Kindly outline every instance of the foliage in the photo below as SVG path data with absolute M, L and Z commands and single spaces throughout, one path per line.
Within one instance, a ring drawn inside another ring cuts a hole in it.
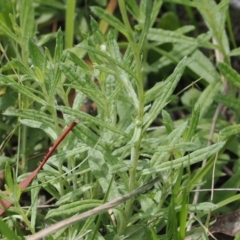
M 202 223 L 195 230 L 206 239 L 210 212 L 219 210 L 227 212 L 231 202 L 231 210 L 235 210 L 240 196 L 233 191 L 217 192 L 210 196 L 209 191 L 199 193 L 198 202 L 193 202 L 196 187 L 209 188 L 236 188 L 239 184 L 239 157 L 240 153 L 238 141 L 239 125 L 232 122 L 239 122 L 238 100 L 239 74 L 231 66 L 232 56 L 239 56 L 239 49 L 233 49 L 225 27 L 229 11 L 229 1 L 225 0 L 217 4 L 214 0 L 173 0 L 169 1 L 155 0 L 127 1 L 119 0 L 115 14 L 104 11 L 107 1 L 89 1 L 90 8 L 82 8 L 83 1 L 29 0 L 13 1 L 0 1 L 0 27 L 2 59 L 0 81 L 0 138 L 1 168 L 5 170 L 6 188 L 13 205 L 0 221 L 10 227 L 0 229 L 1 237 L 24 236 L 35 233 L 49 225 L 101 205 L 124 194 L 130 193 L 158 176 L 159 180 L 153 188 L 120 204 L 110 211 L 95 215 L 51 234 L 48 239 L 102 239 L 182 239 L 189 234 L 186 230 L 193 222 Z M 42 156 L 30 162 L 32 156 L 45 153 L 57 139 L 63 129 L 75 119 L 79 121 L 71 134 L 67 136 L 27 190 L 22 195 L 17 183 L 35 169 Z M 197 22 L 193 14 L 197 13 L 205 24 L 205 29 L 199 29 L 199 25 L 188 25 L 179 19 L 177 8 L 187 12 L 190 21 Z M 54 206 L 39 208 L 40 196 L 47 197 L 43 205 L 54 202 Z M 93 114 L 85 108 L 90 100 L 97 105 Z M 222 169 L 229 167 L 236 173 L 229 178 Z M 228 110 L 234 120 L 229 121 Z M 102 26 L 109 29 L 105 35 Z M 216 109 L 220 109 L 221 114 L 216 115 Z M 62 30 L 54 28 L 62 24 Z M 24 204 L 30 208 L 21 208 Z M 99 19 L 105 23 L 99 24 Z M 75 18 L 71 17 L 75 11 Z

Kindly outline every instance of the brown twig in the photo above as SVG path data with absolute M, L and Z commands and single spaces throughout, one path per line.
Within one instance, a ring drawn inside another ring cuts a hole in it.
M 64 131 L 57 140 L 52 147 L 53 148 L 50 148 L 47 154 L 44 158 L 40 164 L 27 178 L 22 181 L 19 185 L 23 191 L 26 188 L 35 177 L 50 157 L 52 154 L 70 131 L 75 127 L 76 123 L 76 121 L 73 121 Z M 5 199 L 0 199 L 0 215 L 2 215 L 5 211 L 7 209 L 12 205 L 12 203 Z M 3 191 L 3 192 L 6 196 L 8 193 L 7 191 Z

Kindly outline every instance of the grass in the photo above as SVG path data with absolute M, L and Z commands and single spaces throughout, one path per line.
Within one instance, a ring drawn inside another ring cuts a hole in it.
M 231 64 L 240 52 L 234 40 L 229 12 L 229 1 L 216 2 L 212 0 L 180 1 L 141 0 L 141 2 L 119 0 L 117 9 L 112 0 L 101 4 L 91 0 L 84 8 L 85 1 L 33 1 L 24 0 L 20 2 L 8 1 L 0 3 L 1 66 L 0 85 L 0 162 L 6 184 L 2 188 L 8 191 L 7 197 L 2 191 L 0 195 L 13 204 L 3 215 L 0 226 L 1 239 L 40 239 L 44 236 L 48 239 L 182 239 L 195 233 L 199 234 L 201 239 L 208 239 L 211 222 L 210 217 L 218 212 L 225 213 L 236 210 L 240 196 L 236 190 L 220 192 L 213 189 L 237 188 L 239 184 L 239 124 L 239 105 L 238 92 L 240 77 Z M 77 124 L 66 136 L 30 185 L 23 189 L 18 186 L 38 165 L 50 148 L 59 138 L 64 129 L 76 120 Z M 187 25 L 190 21 L 197 24 L 201 18 L 199 25 Z M 180 21 L 182 11 L 186 16 Z

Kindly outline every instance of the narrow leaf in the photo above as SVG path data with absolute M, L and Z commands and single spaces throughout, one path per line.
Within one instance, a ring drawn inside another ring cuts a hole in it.
M 118 129 L 113 127 L 99 119 L 84 112 L 78 110 L 72 109 L 68 107 L 62 106 L 57 106 L 56 108 L 60 111 L 71 116 L 73 116 L 80 119 L 86 120 L 97 125 L 97 126 L 101 126 L 112 131 L 113 132 L 117 133 L 124 136 L 129 137 L 129 135 L 123 132 L 118 130 Z
M 122 22 L 121 22 L 115 17 L 111 14 L 103 9 L 99 7 L 90 7 L 91 11 L 102 20 L 103 20 L 115 28 L 124 35 L 126 36 L 127 34 L 125 28 L 125 27 Z
M 15 41 L 13 42 L 20 43 L 20 39 L 18 38 L 17 37 L 9 27 L 2 21 L 0 21 L 0 33 L 3 35 L 7 36 L 13 40 Z
M 144 175 L 148 174 L 157 173 L 168 170 L 174 168 L 178 168 L 182 165 L 185 167 L 204 160 L 205 159 L 209 158 L 211 156 L 221 150 L 221 149 L 224 145 L 224 142 L 220 142 L 212 145 L 208 147 L 203 148 L 178 159 L 166 162 L 163 163 L 152 168 L 146 169 L 143 170 L 142 173 Z
M 184 43 L 184 44 L 188 43 L 190 45 L 198 45 L 196 39 L 194 38 L 188 37 L 181 34 L 177 32 L 167 30 L 152 28 L 150 28 L 147 35 L 148 40 L 157 42 L 158 44 L 169 43 L 167 42 L 174 43 Z
M 56 40 L 56 44 L 54 54 L 54 58 L 55 62 L 59 62 L 62 56 L 63 50 L 63 34 L 60 28 L 57 33 Z
M 45 113 L 44 112 L 31 109 L 26 109 L 22 110 L 8 110 L 4 112 L 4 115 L 11 116 L 17 116 L 23 118 L 25 118 L 41 122 L 45 124 L 46 124 L 52 128 L 54 127 L 54 121 L 50 116 Z M 60 124 L 61 122 L 59 118 Z
M 93 74 L 93 72 L 91 68 L 87 63 L 80 58 L 74 53 L 70 51 L 68 51 L 68 58 L 78 66 L 82 69 L 80 70 L 84 70 L 84 73 L 91 75 Z
M 0 218 L 0 231 L 6 238 L 7 239 L 14 239 L 18 240 L 23 239 L 23 237 L 17 236 L 11 228 Z
M 160 97 L 155 100 L 144 122 L 145 128 L 147 128 L 155 119 L 164 106 L 166 105 L 169 100 L 169 98 L 175 89 L 185 69 L 185 68 L 189 62 L 190 59 L 189 59 L 186 57 L 182 59 L 176 67 L 173 73 L 167 78 L 165 87 L 162 91 L 162 93 Z
M 38 69 L 43 70 L 44 64 L 44 57 L 38 46 L 36 45 L 32 38 L 29 38 L 28 44 L 29 54 L 31 58 L 32 62 L 34 66 L 40 68 Z
M 164 125 L 169 133 L 173 131 L 172 130 L 174 129 L 174 124 L 169 113 L 164 110 L 162 110 L 162 115 L 163 119 L 162 121 Z
M 102 156 L 104 155 L 99 151 L 98 151 L 91 149 L 88 153 L 88 160 L 89 166 L 93 174 L 101 186 L 104 193 L 108 190 L 109 186 L 109 182 L 110 183 L 113 176 L 112 177 L 112 173 L 110 170 L 108 166 L 110 166 L 106 163 L 106 159 Z M 112 181 L 112 185 L 109 193 L 109 197 L 112 198 L 119 196 L 118 188 L 116 182 L 114 181 Z
M 214 99 L 216 101 L 219 103 L 223 104 L 223 105 L 228 107 L 229 108 L 236 110 L 234 111 L 239 111 L 240 101 L 238 98 L 228 95 L 219 94 L 215 96 Z
M 35 101 L 40 103 L 42 105 L 47 105 L 47 103 L 41 98 L 32 93 L 32 88 L 24 86 L 19 83 L 18 83 L 10 78 L 3 75 L 0 75 L 0 80 L 2 81 L 7 85 L 14 89 L 15 91 L 20 93 L 30 98 Z M 36 90 L 34 91 L 40 95 L 43 94 L 39 91 Z
M 143 8 L 143 13 L 144 19 L 143 23 L 144 23 L 142 31 L 140 37 L 139 42 L 139 46 L 140 52 L 146 39 L 147 34 L 150 27 L 151 14 L 152 10 L 152 0 L 144 0 L 140 3 L 143 5 L 142 10 Z
M 233 85 L 239 88 L 240 86 L 240 76 L 232 67 L 225 63 L 221 62 L 219 62 L 217 66 L 218 66 L 218 68 L 223 75 L 224 76 L 225 76 L 227 80 L 231 82 Z
M 55 131 L 47 125 L 42 123 L 42 122 L 37 121 L 33 120 L 25 119 L 21 119 L 20 122 L 25 125 L 29 127 L 36 128 L 43 130 L 46 134 L 50 136 L 52 140 L 56 140 L 57 139 L 57 135 Z
M 194 109 L 198 109 L 196 108 L 200 107 L 200 118 L 204 117 L 204 116 L 207 112 L 210 107 L 211 107 L 215 96 L 218 92 L 221 86 L 221 82 L 217 80 L 207 86 L 204 90 L 200 96 L 198 100 L 195 104 Z
M 190 141 L 192 138 L 197 128 L 199 120 L 200 114 L 200 109 L 198 106 L 193 112 L 190 122 L 188 131 L 187 132 L 186 139 L 185 137 L 186 141 Z
M 35 28 L 34 11 L 33 3 L 31 1 L 27 0 L 23 0 L 21 1 L 20 14 L 20 27 L 22 34 L 23 37 L 27 39 L 28 37 L 32 37 L 34 33 Z
M 239 134 L 240 132 L 240 124 L 236 124 L 236 125 L 226 127 L 219 132 L 220 135 L 226 137 L 230 137 L 228 136 Z
M 98 206 L 102 205 L 102 201 L 100 200 L 89 199 L 87 200 L 83 200 L 75 202 L 62 205 L 59 208 L 50 210 L 47 215 L 46 218 L 54 217 L 59 216 L 69 215 L 73 215 L 77 213 L 83 212 Z

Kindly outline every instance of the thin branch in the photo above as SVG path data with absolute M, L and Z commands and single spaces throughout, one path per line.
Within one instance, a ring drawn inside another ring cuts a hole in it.
M 198 189 L 189 191 L 192 192 L 204 192 L 215 191 L 213 192 L 220 191 L 240 191 L 240 188 L 224 188 L 214 189 L 210 188 L 212 189 L 202 189 L 196 190 Z
M 35 177 L 50 157 L 52 154 L 70 131 L 75 127 L 76 123 L 76 121 L 73 121 L 64 131 L 57 140 L 54 144 L 52 148 L 51 147 L 47 154 L 42 161 L 38 167 L 25 179 L 19 184 L 20 188 L 23 190 L 26 188 Z M 1 199 L 0 197 L 0 217 L 5 211 L 5 210 L 9 208 L 12 204 L 12 203 L 5 199 Z M 3 192 L 6 196 L 8 193 L 7 191 L 3 191 Z
M 51 226 L 38 232 L 38 233 L 32 235 L 25 239 L 28 240 L 35 240 L 40 239 L 49 235 L 64 227 L 68 226 L 74 223 L 104 212 L 114 207 L 143 192 L 144 192 L 150 188 L 157 182 L 160 181 L 158 177 L 153 180 L 139 188 L 131 192 L 120 197 L 114 199 L 100 206 L 86 212 L 70 218 L 66 219 Z

